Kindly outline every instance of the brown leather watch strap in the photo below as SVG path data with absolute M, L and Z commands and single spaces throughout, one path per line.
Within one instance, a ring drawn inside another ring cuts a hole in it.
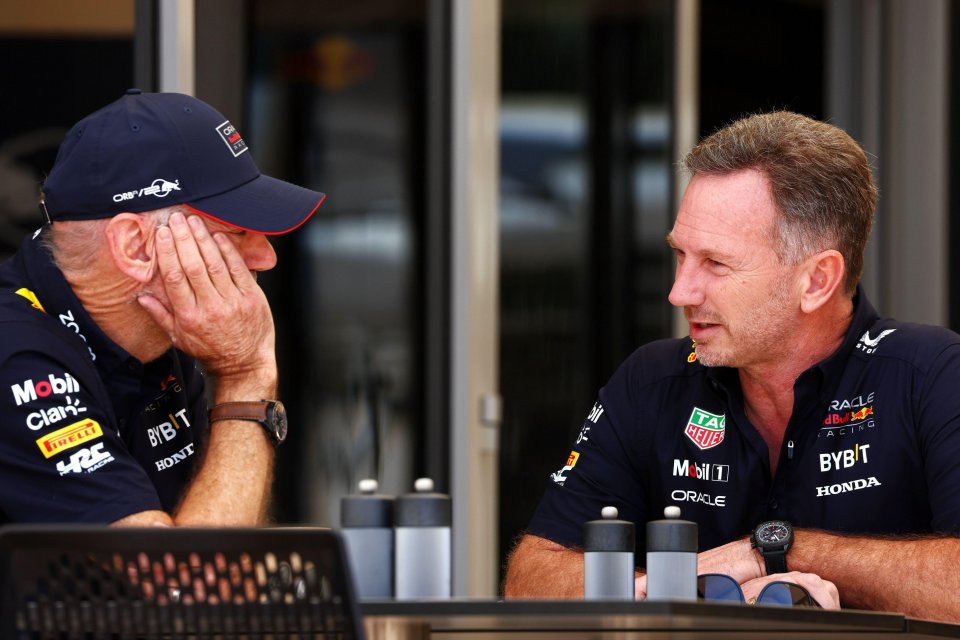
M 227 402 L 218 404 L 211 408 L 209 412 L 209 421 L 238 419 L 245 420 L 252 420 L 265 423 L 267 416 L 267 407 L 271 404 L 267 401 L 250 401 L 246 402 Z

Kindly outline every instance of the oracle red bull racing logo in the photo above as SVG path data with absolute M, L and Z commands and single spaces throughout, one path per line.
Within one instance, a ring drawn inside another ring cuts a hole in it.
M 854 423 L 865 420 L 874 414 L 873 406 L 867 406 L 855 411 L 828 413 L 823 422 L 824 425 L 832 426 L 845 424 L 853 422 Z
M 225 121 L 216 127 L 216 129 L 221 138 L 230 150 L 232 154 L 236 157 L 247 151 L 247 147 L 239 132 L 236 129 L 229 121 Z
M 723 441 L 725 432 L 725 414 L 712 414 L 695 406 L 685 428 L 685 434 L 699 449 L 704 450 L 712 448 L 718 445 Z

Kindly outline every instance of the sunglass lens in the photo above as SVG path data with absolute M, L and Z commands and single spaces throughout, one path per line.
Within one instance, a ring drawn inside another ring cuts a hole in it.
M 716 601 L 743 602 L 743 596 L 738 583 L 728 576 L 715 574 L 698 575 L 698 597 L 707 601 Z
M 783 582 L 775 582 L 767 585 L 760 594 L 757 601 L 760 604 L 765 604 L 787 606 L 819 606 L 804 588 L 796 584 Z

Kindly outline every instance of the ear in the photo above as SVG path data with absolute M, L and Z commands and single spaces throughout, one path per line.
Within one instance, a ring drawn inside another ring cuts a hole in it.
M 842 289 L 845 273 L 845 263 L 843 257 L 838 251 L 831 249 L 816 254 L 804 261 L 800 277 L 801 287 L 801 310 L 806 313 L 812 313 L 825 304 L 834 294 L 838 289 Z
M 152 279 L 156 269 L 156 259 L 154 249 L 154 222 L 149 217 L 131 213 L 120 213 L 111 218 L 106 228 L 106 235 L 111 256 L 117 268 L 127 276 L 141 283 L 147 283 Z

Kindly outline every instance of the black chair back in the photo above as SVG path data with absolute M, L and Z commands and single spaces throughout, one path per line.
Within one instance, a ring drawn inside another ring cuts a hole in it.
M 102 527 L 14 525 L 0 530 L 0 638 L 27 638 L 318 638 L 342 640 L 364 640 L 364 632 L 349 574 L 343 540 L 336 531 L 312 528 L 206 529 L 172 528 L 127 529 Z

